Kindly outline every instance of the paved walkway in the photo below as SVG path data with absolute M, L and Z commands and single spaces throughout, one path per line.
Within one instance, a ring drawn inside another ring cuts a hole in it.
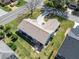
M 9 12 L 3 11 L 5 10 L 0 9 L 0 16 L 2 16 L 8 13 Z
M 44 19 L 45 15 L 42 15 L 42 14 L 38 16 L 37 19 L 38 24 L 41 25 L 46 22 L 45 21 Z

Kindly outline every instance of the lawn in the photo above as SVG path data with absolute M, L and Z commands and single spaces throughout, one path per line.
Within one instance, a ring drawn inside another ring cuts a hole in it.
M 16 51 L 15 52 L 19 57 L 21 59 L 33 59 L 31 58 L 35 59 L 37 56 L 37 54 L 33 51 L 31 47 L 26 41 L 19 37 L 19 39 L 15 42 L 14 43 L 17 47 Z M 5 41 L 7 44 L 12 42 L 10 38 L 5 38 Z M 31 52 L 31 53 L 30 54 L 30 52 Z
M 25 0 L 19 0 L 18 4 L 15 6 L 19 7 L 22 6 L 26 3 Z
M 8 5 L 4 6 L 3 7 L 0 3 L 0 8 L 7 12 L 10 12 L 12 9 L 7 6 Z

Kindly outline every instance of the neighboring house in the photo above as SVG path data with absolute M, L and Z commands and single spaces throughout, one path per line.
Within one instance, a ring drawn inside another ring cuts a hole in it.
M 30 42 L 34 43 L 32 44 L 36 46 L 33 47 L 39 47 L 39 49 L 41 45 L 42 47 L 46 45 L 48 43 L 51 36 L 52 34 L 53 36 L 55 32 L 58 28 L 60 23 L 55 19 L 50 20 L 46 23 L 41 25 L 41 26 L 38 24 L 36 20 L 26 19 L 24 19 L 20 24 L 18 27 L 18 29 L 19 33 L 24 35 L 25 36 L 29 38 Z
M 0 41 L 0 59 L 19 59 L 17 57 L 11 48 L 10 48 L 2 41 Z
M 79 26 L 75 26 L 77 27 L 72 29 L 71 30 L 68 34 L 68 35 L 65 40 L 61 47 L 60 48 L 56 57 L 54 58 L 57 59 L 79 59 Z
M 76 28 L 71 29 L 70 33 L 69 31 L 69 36 L 74 38 L 78 40 L 79 40 L 79 26 L 76 26 Z
M 16 1 L 17 0 L 0 0 L 0 3 L 6 5 L 4 4 L 9 4 Z

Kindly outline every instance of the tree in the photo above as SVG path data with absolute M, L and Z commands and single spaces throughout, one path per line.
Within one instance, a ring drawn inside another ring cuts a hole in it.
M 29 0 L 28 4 L 27 2 L 27 7 L 30 12 L 31 17 L 33 13 L 36 8 L 41 5 L 42 1 L 43 0 Z
M 77 5 L 79 6 L 79 0 L 77 1 Z
M 18 36 L 14 34 L 13 34 L 11 38 L 14 43 L 18 38 Z
M 44 2 L 46 6 L 53 7 L 54 7 L 54 5 L 52 1 L 46 0 L 44 1 L 46 2 Z
M 11 31 L 7 31 L 6 34 L 7 37 L 9 37 L 13 34 L 12 33 Z
M 65 1 L 63 0 L 47 0 L 49 1 L 46 0 L 49 6 L 54 7 L 63 6 L 63 5 Z
M 46 0 L 47 5 L 49 6 L 58 8 L 63 7 L 67 4 L 74 2 L 76 1 L 74 0 Z
M 12 28 L 10 27 L 12 26 L 9 25 L 5 26 L 4 32 L 5 31 L 6 32 Z

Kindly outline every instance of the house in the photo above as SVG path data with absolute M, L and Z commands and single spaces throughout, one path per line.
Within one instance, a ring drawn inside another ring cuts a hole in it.
M 6 5 L 4 4 L 9 4 L 16 1 L 17 0 L 0 0 L 0 3 Z
M 71 29 L 71 31 L 69 32 L 67 37 L 66 37 L 64 42 L 60 48 L 56 57 L 54 58 L 57 59 L 79 59 L 79 26 L 74 27 L 76 28 Z
M 18 58 L 11 48 L 9 48 L 1 39 L 0 44 L 0 59 L 18 59 Z
M 47 22 L 41 25 L 38 24 L 37 20 L 25 19 L 19 24 L 18 29 L 19 33 L 25 35 L 23 36 L 29 37 L 30 42 L 32 42 L 34 46 L 35 47 L 39 47 L 39 49 L 41 45 L 42 47 L 46 45 L 48 43 L 51 36 L 52 35 L 53 35 L 58 28 L 60 23 L 55 19 L 50 20 Z

